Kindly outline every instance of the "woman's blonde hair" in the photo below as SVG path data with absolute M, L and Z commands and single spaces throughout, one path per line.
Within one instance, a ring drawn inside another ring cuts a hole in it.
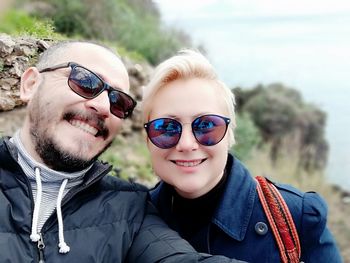
M 229 148 L 235 143 L 234 134 L 234 130 L 236 126 L 235 111 L 235 98 L 233 93 L 223 82 L 219 80 L 215 71 L 211 64 L 200 52 L 188 49 L 179 51 L 177 55 L 171 57 L 160 64 L 156 68 L 152 78 L 148 85 L 143 90 L 143 99 L 142 101 L 143 117 L 144 122 L 148 122 L 152 107 L 153 100 L 157 92 L 173 81 L 181 79 L 185 79 L 198 78 L 208 80 L 214 83 L 214 85 L 218 87 L 221 92 L 217 95 L 221 95 L 226 104 L 227 109 L 231 120 L 228 131 L 229 141 Z

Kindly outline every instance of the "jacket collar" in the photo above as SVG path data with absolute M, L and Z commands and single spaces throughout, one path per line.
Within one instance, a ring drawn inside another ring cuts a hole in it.
M 0 168 L 4 168 L 12 171 L 16 171 L 16 173 L 21 173 L 21 168 L 17 161 L 18 159 L 18 151 L 14 144 L 9 141 L 11 137 L 2 137 L 4 138 L 0 138 L 0 161 L 1 163 Z
M 223 231 L 231 237 L 239 241 L 244 239 L 251 216 L 253 211 L 254 203 L 256 199 L 256 182 L 251 176 L 249 172 L 238 159 L 235 158 L 229 153 L 226 168 L 229 174 L 224 192 L 220 202 L 212 220 L 212 222 L 218 226 Z
M 14 144 L 9 141 L 10 139 L 9 137 L 0 138 L 0 156 L 1 164 L 8 168 L 12 170 L 15 169 L 19 174 L 23 174 L 19 171 L 22 171 L 21 168 L 17 162 L 18 158 L 18 151 Z M 111 170 L 111 166 L 107 163 L 99 162 L 101 161 L 96 161 L 84 177 L 84 181 L 83 182 L 82 187 L 85 188 L 89 186 L 95 182 L 99 180 Z M 20 176 L 19 179 L 23 180 L 24 176 Z

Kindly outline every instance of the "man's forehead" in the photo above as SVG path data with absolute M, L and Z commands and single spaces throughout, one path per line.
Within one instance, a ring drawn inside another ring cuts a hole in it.
M 62 63 L 69 62 L 74 62 L 79 64 L 87 68 L 95 73 L 101 77 L 104 81 L 108 82 L 111 86 L 120 88 L 124 90 L 129 88 L 129 83 L 128 74 L 124 64 L 123 63 L 120 58 L 116 56 L 113 52 L 103 47 L 94 44 L 88 43 L 75 43 L 69 46 L 68 46 L 64 53 L 61 57 Z
M 99 46 L 95 44 L 89 43 L 73 43 L 67 46 L 64 51 L 61 55 L 67 59 L 71 59 L 80 60 L 88 62 L 91 61 L 92 63 L 102 61 L 106 63 L 122 67 L 124 67 L 124 65 L 119 57 L 114 53 L 110 50 L 106 49 L 105 47 Z

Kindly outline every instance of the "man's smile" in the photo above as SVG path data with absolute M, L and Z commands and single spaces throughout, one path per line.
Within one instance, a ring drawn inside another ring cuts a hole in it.
M 73 126 L 80 129 L 85 132 L 88 133 L 93 136 L 97 137 L 101 136 L 105 139 L 109 136 L 109 132 L 105 124 L 104 120 L 98 117 L 99 116 L 91 115 L 87 116 L 77 113 L 71 112 L 64 115 L 63 119 L 67 121 Z
M 78 120 L 73 119 L 68 122 L 73 126 L 76 127 L 94 136 L 96 136 L 98 132 L 98 129 L 92 126 L 85 122 Z

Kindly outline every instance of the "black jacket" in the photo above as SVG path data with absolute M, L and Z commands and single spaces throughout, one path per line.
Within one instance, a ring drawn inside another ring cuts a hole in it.
M 70 248 L 70 252 L 66 254 L 59 254 L 58 249 L 58 231 L 57 218 L 55 212 L 45 223 L 41 232 L 45 247 L 41 250 L 38 249 L 38 243 L 33 243 L 30 239 L 32 216 L 34 203 L 30 183 L 17 162 L 17 149 L 7 140 L 0 140 L 0 262 L 22 263 L 29 262 L 39 262 L 39 253 L 43 256 L 45 262 L 53 263 L 58 262 L 100 262 L 107 263 L 130 262 L 135 263 L 164 262 L 238 262 L 218 256 L 212 257 L 197 254 L 190 245 L 180 238 L 177 233 L 169 229 L 159 218 L 156 211 L 148 201 L 147 189 L 139 185 L 128 183 L 111 176 L 104 176 L 111 170 L 109 165 L 96 162 L 86 175 L 83 184 L 70 191 L 64 198 L 62 202 L 62 210 L 64 226 L 64 237 Z

